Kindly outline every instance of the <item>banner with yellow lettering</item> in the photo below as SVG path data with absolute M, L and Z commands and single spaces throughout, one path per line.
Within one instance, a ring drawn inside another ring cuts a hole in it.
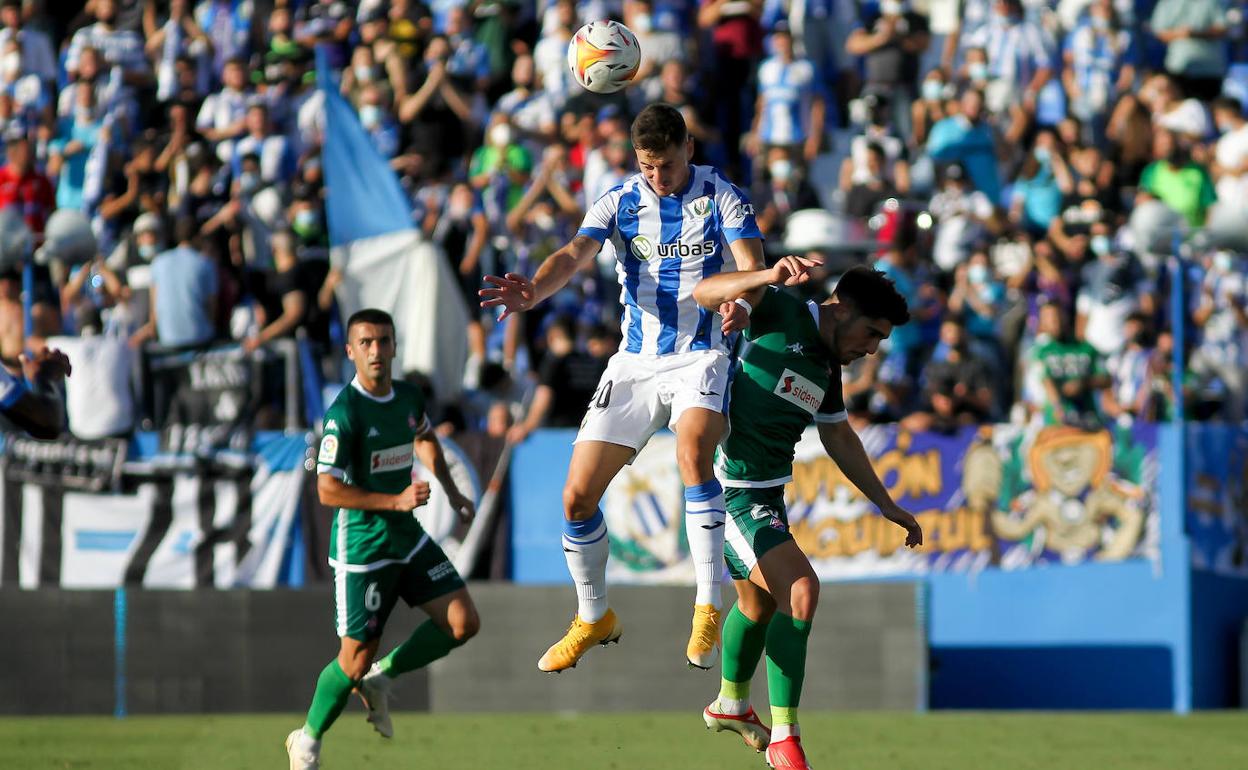
M 903 548 L 904 531 L 883 519 L 826 454 L 814 428 L 807 431 L 797 448 L 792 482 L 785 488 L 790 530 L 822 579 L 970 571 L 1155 558 L 1157 551 L 1157 438 L 1155 426 L 1142 425 L 1091 432 L 1066 427 L 1030 428 L 1003 425 L 969 428 L 955 434 L 910 433 L 893 426 L 870 427 L 859 434 L 876 470 L 896 501 L 917 516 L 925 531 L 925 546 L 914 551 Z M 692 582 L 683 524 L 683 490 L 674 464 L 675 438 L 660 435 L 616 478 L 603 501 L 611 537 L 610 579 L 619 582 Z

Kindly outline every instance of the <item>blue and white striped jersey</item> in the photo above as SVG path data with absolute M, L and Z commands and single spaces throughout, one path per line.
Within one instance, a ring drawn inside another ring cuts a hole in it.
M 741 238 L 761 238 L 752 206 L 744 193 L 712 167 L 692 165 L 688 186 L 682 192 L 660 198 L 639 172 L 596 200 L 577 233 L 594 239 L 614 250 L 623 306 L 621 351 L 657 355 L 723 348 L 720 324 L 714 320 L 714 313 L 699 307 L 691 295 L 698 280 L 722 271 L 729 257 L 727 245 Z

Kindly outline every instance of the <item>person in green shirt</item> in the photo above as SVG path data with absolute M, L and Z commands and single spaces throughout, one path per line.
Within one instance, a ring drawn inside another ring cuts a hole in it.
M 774 767 L 808 768 L 800 740 L 796 714 L 804 675 L 806 649 L 819 592 L 819 578 L 789 531 L 784 496 L 785 484 L 791 480 L 795 447 L 808 425 L 815 423 L 825 449 L 846 475 L 889 520 L 906 530 L 905 544 L 912 548 L 923 544 L 923 533 L 914 516 L 897 505 L 881 482 L 847 417 L 841 387 L 841 367 L 876 351 L 878 344 L 911 318 L 905 300 L 885 273 L 862 266 L 846 271 L 825 303 L 804 302 L 774 286 L 805 283 L 816 260 L 787 256 L 770 269 L 719 274 L 700 280 L 693 295 L 704 308 L 720 310 L 726 332 L 744 325 L 742 310 L 749 313 L 740 366 L 732 385 L 729 413 L 732 429 L 717 454 L 717 470 L 724 486 L 727 512 L 725 555 L 739 598 L 724 622 L 722 683 L 719 695 L 703 712 L 708 729 L 736 731 Z M 770 733 L 749 705 L 749 684 L 764 650 L 767 654 L 768 686 L 773 725 Z
M 1159 200 L 1184 217 L 1193 229 L 1203 227 L 1209 210 L 1217 200 L 1214 183 L 1208 169 L 1192 160 L 1189 151 L 1180 137 L 1170 130 L 1158 130 L 1154 136 L 1153 156 L 1157 159 L 1144 168 L 1139 183 L 1137 201 L 1152 198 Z
M 415 517 L 414 509 L 429 502 L 430 484 L 412 476 L 414 458 L 433 474 L 462 520 L 472 520 L 475 504 L 457 488 L 429 419 L 422 391 L 416 385 L 392 380 L 391 367 L 396 348 L 393 319 L 383 311 L 368 308 L 351 315 L 347 325 L 347 354 L 355 365 L 356 376 L 327 409 L 317 461 L 317 488 L 321 503 L 336 509 L 330 535 L 329 562 L 334 570 L 337 633 L 341 639 L 339 654 L 320 674 L 305 725 L 285 739 L 291 770 L 317 770 L 322 736 L 341 713 L 352 691 L 357 689 L 368 710 L 368 720 L 384 738 L 394 735 L 388 705 L 393 678 L 439 659 L 474 636 L 480 627 L 477 611 L 461 577 L 437 543 L 432 540 Z M 399 598 L 430 616 L 406 641 L 374 664 L 385 622 Z
M 1038 332 L 1046 338 L 1030 353 L 1041 369 L 1046 397 L 1044 415 L 1045 423 L 1052 425 L 1070 424 L 1091 426 L 1100 422 L 1096 394 L 1102 392 L 1105 398 L 1113 398 L 1109 391 L 1112 384 L 1101 355 L 1091 344 L 1071 336 L 1068 323 L 1059 305 L 1048 303 L 1039 309 Z

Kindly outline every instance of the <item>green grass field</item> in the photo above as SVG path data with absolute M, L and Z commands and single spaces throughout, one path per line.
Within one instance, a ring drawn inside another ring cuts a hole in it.
M 1182 717 L 1154 714 L 948 713 L 926 714 L 804 713 L 803 730 L 811 762 L 817 770 L 1029 770 L 1033 768 L 1108 770 L 1228 770 L 1248 768 L 1248 715 L 1228 712 Z M 358 708 L 352 708 L 329 734 L 322 757 L 325 770 L 380 770 L 420 768 L 488 770 L 668 770 L 723 770 L 766 767 L 760 755 L 746 749 L 736 736 L 707 733 L 696 714 L 663 713 L 577 716 L 529 715 L 396 715 L 396 739 L 387 742 L 373 734 Z M 0 768 L 7 770 L 57 768 L 169 770 L 286 768 L 283 737 L 301 721 L 299 716 L 241 715 L 208 717 L 66 718 L 0 718 Z

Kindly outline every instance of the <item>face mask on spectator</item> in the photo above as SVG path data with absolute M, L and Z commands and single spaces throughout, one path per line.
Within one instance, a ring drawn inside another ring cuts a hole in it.
M 1229 252 L 1219 251 L 1214 254 L 1213 261 L 1214 265 L 1219 272 L 1227 273 L 1231 271 L 1233 267 L 1233 260 L 1232 256 Z
M 905 8 L 904 3 L 899 0 L 881 0 L 879 7 L 881 13 L 885 15 L 899 15 L 903 13 Z
M 989 74 L 988 64 L 985 62 L 973 62 L 968 65 L 968 75 L 972 81 L 987 81 Z
M 973 283 L 979 284 L 986 283 L 989 277 L 989 272 L 987 266 L 982 264 L 973 264 L 968 267 L 967 275 L 969 280 Z
M 500 147 L 504 147 L 510 145 L 512 137 L 510 126 L 504 123 L 495 125 L 489 132 L 489 139 L 491 144 Z
M 941 98 L 944 85 L 940 80 L 928 79 L 922 83 L 922 99 L 930 101 L 936 101 Z
M 640 13 L 635 16 L 633 20 L 633 31 L 641 33 L 648 33 L 652 28 L 652 19 L 650 14 L 646 13 Z
M 139 244 L 137 247 L 137 252 L 140 258 L 149 263 L 158 252 L 158 247 L 154 244 L 147 243 L 149 244 Z
M 21 54 L 15 50 L 0 56 L 0 71 L 6 80 L 14 80 L 20 74 L 21 68 Z
M 1108 18 L 1093 15 L 1090 18 L 1090 22 L 1093 29 L 1098 30 L 1104 30 L 1109 28 L 1110 24 Z
M 1051 158 L 1050 150 L 1046 147 L 1036 147 L 1033 154 L 1036 160 L 1041 163 L 1047 163 Z
M 792 173 L 792 162 L 786 159 L 781 159 L 772 162 L 769 166 L 769 171 L 773 180 L 783 183 L 788 181 Z
M 372 68 L 367 65 L 356 65 L 354 68 L 354 74 L 357 81 L 366 82 L 370 82 L 372 79 Z
M 554 217 L 549 212 L 541 211 L 534 215 L 534 224 L 539 230 L 546 231 L 550 231 L 554 229 L 556 224 Z
M 94 118 L 93 111 L 89 108 L 79 107 L 81 108 L 76 108 L 74 112 L 75 122 L 80 125 L 88 124 L 92 122 Z
M 368 104 L 360 106 L 359 113 L 360 121 L 364 128 L 371 130 L 379 125 L 381 118 L 381 109 L 378 105 Z
M 239 178 L 239 185 L 240 193 L 244 195 L 248 195 L 252 193 L 259 187 L 260 179 L 258 175 L 252 172 L 243 172 Z
M 1111 242 L 1109 236 L 1102 234 L 1091 236 L 1090 243 L 1090 247 L 1093 253 L 1100 257 L 1106 255 L 1110 252 L 1111 246 Z

